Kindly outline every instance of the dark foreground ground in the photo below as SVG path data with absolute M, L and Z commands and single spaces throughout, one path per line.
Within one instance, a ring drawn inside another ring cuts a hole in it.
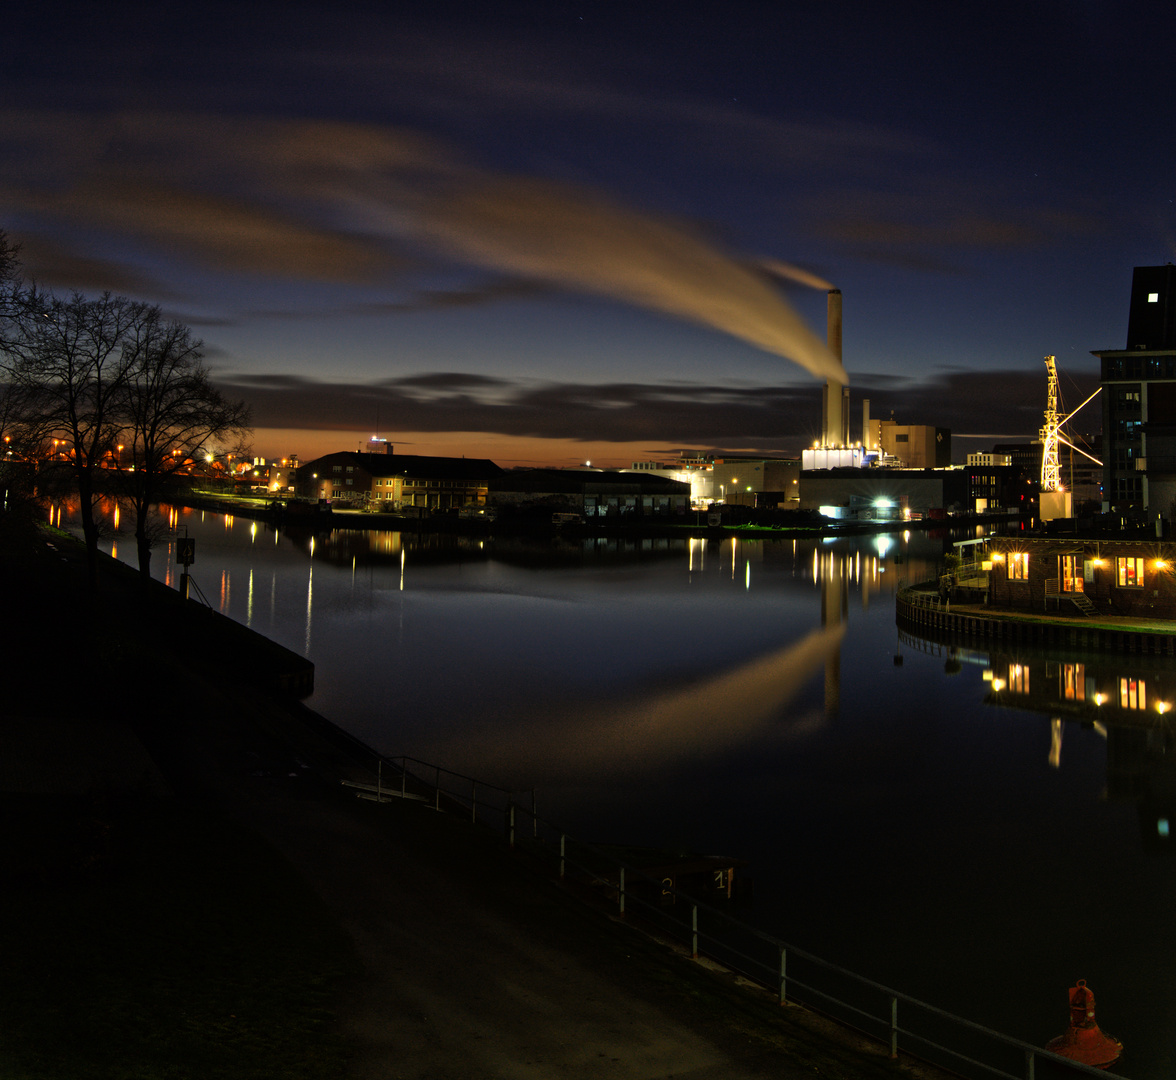
M 0 694 L 0 879 L 6 914 L 0 922 L 0 1077 L 127 1077 L 596 1078 L 889 1077 L 922 1073 L 800 1008 L 785 1007 L 578 901 L 495 835 L 415 803 L 372 804 L 348 797 L 337 781 L 363 772 L 356 758 L 307 721 L 305 711 L 250 682 L 257 661 L 239 641 L 210 639 L 203 622 L 186 631 L 171 594 L 140 589 L 134 579 L 105 563 L 97 592 L 88 590 L 76 548 L 62 541 L 7 544 L 0 554 L 4 679 Z

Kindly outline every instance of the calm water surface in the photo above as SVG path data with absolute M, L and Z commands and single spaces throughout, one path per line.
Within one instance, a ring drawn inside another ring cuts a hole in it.
M 581 838 L 723 852 L 748 860 L 756 890 L 745 917 L 801 947 L 971 1019 L 1040 1046 L 1066 1027 L 1066 988 L 1085 977 L 1097 994 L 1099 1023 L 1127 1046 L 1118 1071 L 1141 1080 L 1170 1073 L 1176 1024 L 1176 873 L 1165 831 L 1169 804 L 1176 819 L 1176 771 L 1166 704 L 1176 702 L 1176 677 L 1170 664 L 1099 657 L 948 651 L 897 634 L 893 600 L 899 582 L 929 579 L 949 539 L 920 533 L 804 541 L 560 541 L 538 544 L 340 530 L 316 535 L 193 510 L 163 510 L 172 530 L 156 552 L 155 576 L 176 580 L 172 543 L 177 530 L 197 538 L 193 580 L 211 605 L 316 662 L 316 690 L 308 704 L 381 751 L 418 757 L 502 786 L 537 790 L 539 811 Z M 105 548 L 133 563 L 133 537 L 115 535 Z

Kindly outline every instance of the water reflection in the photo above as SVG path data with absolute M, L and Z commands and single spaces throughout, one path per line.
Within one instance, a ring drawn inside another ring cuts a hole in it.
M 837 625 L 810 633 L 797 642 L 701 681 L 660 693 L 610 702 L 607 707 L 569 704 L 555 712 L 549 706 L 532 716 L 494 729 L 493 737 L 471 740 L 467 733 L 460 736 L 462 754 L 474 753 L 483 766 L 509 778 L 543 774 L 549 782 L 573 779 L 579 783 L 604 780 L 611 782 L 643 774 L 649 779 L 685 761 L 721 755 L 748 744 L 785 739 L 813 732 L 821 725 L 805 714 L 793 715 L 786 710 L 807 680 L 839 649 L 844 630 Z
M 1148 852 L 1176 853 L 1172 824 L 1176 819 L 1176 730 L 1172 717 L 1172 703 L 1176 698 L 1176 669 L 1169 660 L 1159 656 L 1019 650 L 1015 655 L 998 651 L 986 652 L 930 641 L 903 632 L 902 639 L 906 646 L 946 658 L 946 665 L 981 664 L 985 706 L 1042 714 L 1049 717 L 1048 765 L 1055 770 L 1065 768 L 1067 728 L 1093 731 L 1106 741 L 1106 799 L 1112 803 L 1134 804 L 1137 810 L 1140 838 Z

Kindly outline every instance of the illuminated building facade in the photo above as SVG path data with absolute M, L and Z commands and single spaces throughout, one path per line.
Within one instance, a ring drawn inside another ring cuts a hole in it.
M 297 469 L 296 491 L 303 497 L 382 510 L 401 511 L 406 509 L 441 510 L 471 505 L 485 505 L 488 482 L 504 471 L 489 459 L 434 457 L 388 453 L 337 452 L 308 462 Z
M 796 459 L 737 457 L 715 458 L 712 476 L 712 495 L 715 500 L 729 505 L 794 508 L 799 506 L 799 480 L 802 463 Z
M 1064 615 L 1097 614 L 1176 620 L 1176 544 L 1144 539 L 1121 540 L 1087 539 L 1076 537 L 1040 538 L 1014 537 L 989 537 L 983 559 L 988 575 L 988 598 L 992 607 L 1039 612 L 1056 611 Z
M 920 425 L 904 425 L 891 420 L 868 420 L 869 429 L 865 440 L 868 446 L 879 449 L 887 459 L 894 458 L 907 468 L 945 468 L 951 465 L 951 429 Z

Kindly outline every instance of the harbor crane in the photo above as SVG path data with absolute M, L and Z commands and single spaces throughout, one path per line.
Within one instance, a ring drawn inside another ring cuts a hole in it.
M 1063 490 L 1060 480 L 1059 443 L 1063 443 L 1098 465 L 1103 463 L 1072 442 L 1062 433 L 1061 428 L 1102 391 L 1100 387 L 1068 415 L 1061 415 L 1058 406 L 1058 380 L 1055 355 L 1044 357 L 1048 375 L 1047 403 L 1044 416 L 1044 426 L 1039 430 L 1043 447 L 1041 473 L 1041 492 L 1057 492 Z

